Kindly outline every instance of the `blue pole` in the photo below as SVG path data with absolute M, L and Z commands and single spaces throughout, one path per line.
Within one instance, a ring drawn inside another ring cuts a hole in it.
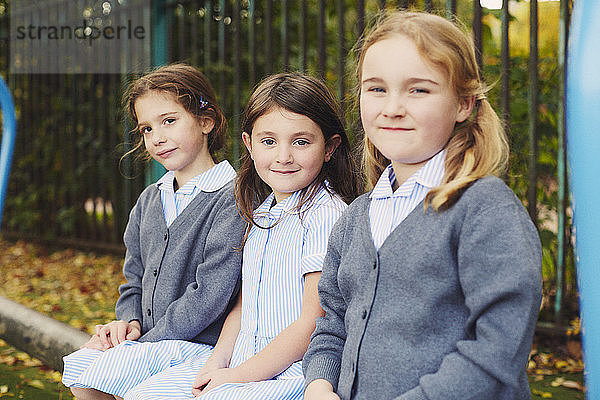
M 600 63 L 600 23 L 600 2 L 596 0 L 576 0 L 570 30 L 567 66 L 566 116 L 567 120 L 567 149 L 572 203 L 574 214 L 574 228 L 577 274 L 580 298 L 580 312 L 582 320 L 583 343 L 586 374 L 587 399 L 596 400 L 600 399 L 600 232 L 598 225 L 600 219 L 600 184 L 598 172 L 600 171 L 600 75 L 597 68 Z
M 13 101 L 9 89 L 0 75 L 0 107 L 2 111 L 3 119 L 2 141 L 0 151 L 0 226 L 1 226 L 4 204 L 9 177 L 16 134 L 16 115 Z

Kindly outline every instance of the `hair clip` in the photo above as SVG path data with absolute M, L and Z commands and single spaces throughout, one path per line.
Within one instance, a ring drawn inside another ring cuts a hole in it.
M 201 95 L 199 102 L 200 109 L 203 110 L 207 108 L 209 104 L 208 101 L 206 101 Z
M 487 97 L 485 93 L 482 93 L 476 96 L 476 100 L 483 100 L 487 99 Z

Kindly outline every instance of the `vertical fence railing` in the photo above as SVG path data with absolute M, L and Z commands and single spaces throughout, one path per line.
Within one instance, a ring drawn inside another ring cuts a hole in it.
M 234 83 L 233 106 L 233 126 L 239 129 L 233 132 L 233 152 L 234 166 L 239 168 L 240 148 L 239 132 L 240 120 L 240 115 L 241 99 L 242 94 L 241 89 L 241 81 L 240 74 L 234 72 Z M 242 28 L 240 11 L 241 5 L 241 1 L 237 0 L 235 4 L 233 16 L 234 28 L 234 36 L 233 45 L 234 54 L 241 55 L 241 28 Z M 238 56 L 233 58 L 234 71 L 240 71 L 241 63 L 240 57 Z
M 307 67 L 307 61 L 308 44 L 307 37 L 308 15 L 308 7 L 307 0 L 302 0 L 301 3 L 300 26 L 300 40 L 301 52 L 300 71 L 306 71 Z
M 567 44 L 570 13 L 569 0 L 560 0 L 560 7 L 559 39 L 558 60 L 558 65 L 560 73 L 559 86 L 558 135 L 558 169 L 557 173 L 558 177 L 558 205 L 557 209 L 558 217 L 558 225 L 557 234 L 558 244 L 556 266 L 556 286 L 555 309 L 555 320 L 558 324 L 562 322 L 563 301 L 565 282 L 566 259 L 567 245 L 566 230 L 567 188 L 566 153 L 566 145 L 565 141 L 566 133 L 565 105 L 566 83 L 566 73 L 565 62 L 567 55 Z
M 119 77 L 113 74 L 93 75 L 83 73 L 74 75 L 60 74 L 8 74 L 11 90 L 15 96 L 20 121 L 19 138 L 16 148 L 8 195 L 8 219 L 4 221 L 5 235 L 18 235 L 74 244 L 86 242 L 100 248 L 121 248 L 121 237 L 130 207 L 143 185 L 143 180 L 124 180 L 117 164 L 124 140 L 119 109 L 122 89 Z M 28 11 L 31 22 L 42 21 L 41 12 L 60 21 L 81 21 L 82 16 L 74 14 L 72 7 L 64 7 L 64 1 L 49 1 Z M 2 47 L 8 49 L 10 25 L 10 1 L 0 2 L 5 13 L 0 15 L 0 27 Z M 1 70 L 7 73 L 9 60 L 2 58 Z M 132 187 L 128 196 L 123 196 L 126 186 Z M 121 170 L 126 174 L 132 174 L 130 170 Z
M 325 36 L 325 0 L 319 0 L 318 11 L 319 9 L 318 20 L 318 39 L 317 37 L 318 45 L 318 68 L 317 70 L 319 75 L 322 79 L 325 78 L 326 66 L 326 59 Z
M 474 43 L 476 50 L 476 59 L 481 71 L 483 65 L 482 56 L 483 43 L 482 28 L 482 9 L 481 5 L 479 1 L 474 1 L 473 11 L 472 26 L 473 37 Z
M 501 28 L 501 72 L 502 70 L 501 79 L 501 103 L 502 117 L 507 128 L 510 129 L 510 53 L 509 30 L 510 19 L 509 6 L 509 0 L 502 0 L 501 19 L 502 23 Z
M 529 105 L 528 109 L 530 117 L 528 131 L 529 135 L 529 151 L 528 178 L 529 182 L 537 182 L 538 137 L 537 132 L 538 87 L 538 7 L 537 0 L 530 0 L 530 23 L 529 38 L 530 42 L 529 51 L 529 97 L 528 99 Z M 527 201 L 527 206 L 529 214 L 533 221 L 537 222 L 537 184 L 531 185 L 528 186 Z
M 337 61 L 338 99 L 340 99 L 342 113 L 345 109 L 346 87 L 346 62 L 347 52 L 345 40 L 345 0 L 338 0 L 336 5 L 337 21 L 337 47 L 338 57 Z
M 212 82 L 229 121 L 229 151 L 222 155 L 236 164 L 241 152 L 239 125 L 243 105 L 256 82 L 269 74 L 285 70 L 300 70 L 324 78 L 343 104 L 350 127 L 356 126 L 356 113 L 350 110 L 354 82 L 349 51 L 381 9 L 412 8 L 429 11 L 470 23 L 480 67 L 489 82 L 499 82 L 499 95 L 491 95 L 510 132 L 511 126 L 511 99 L 515 94 L 511 84 L 512 61 L 510 1 L 503 0 L 500 15 L 500 39 L 495 48 L 484 42 L 484 27 L 491 15 L 478 1 L 434 0 L 359 0 L 355 1 L 341 0 L 153 0 L 153 65 L 182 61 L 199 66 Z M 20 117 L 20 133 L 15 152 L 14 177 L 8 196 L 5 226 L 10 230 L 31 233 L 38 236 L 66 238 L 118 245 L 132 204 L 147 182 L 143 178 L 146 167 L 130 157 L 119 163 L 120 155 L 130 148 L 131 136 L 119 110 L 122 89 L 132 77 L 128 75 L 93 76 L 82 74 L 57 76 L 8 76 Z M 538 1 L 531 0 L 529 4 L 528 116 L 526 141 L 518 151 L 527 152 L 523 175 L 528 177 L 527 189 L 520 193 L 533 220 L 537 220 L 540 209 L 539 161 L 540 121 L 538 115 L 540 104 L 538 69 L 543 60 L 539 58 Z M 556 315 L 558 321 L 562 305 L 566 256 L 569 244 L 565 235 L 569 221 L 566 216 L 566 174 L 564 164 L 564 121 L 561 113 L 557 134 L 559 142 L 558 177 L 558 247 L 555 258 L 557 282 Z M 561 0 L 559 68 L 563 72 L 570 0 Z M 54 0 L 48 0 L 44 6 L 47 12 L 63 12 Z M 40 151 L 45 137 L 49 139 L 51 151 Z M 561 86 L 558 112 L 562 113 L 564 87 Z M 51 188 L 49 195 L 39 197 L 38 188 Z M 8 18 L 0 16 L 0 22 L 8 32 Z M 0 38 L 6 47 L 9 38 Z M 124 180 L 123 175 L 138 177 Z M 562 74 L 558 82 L 565 82 Z

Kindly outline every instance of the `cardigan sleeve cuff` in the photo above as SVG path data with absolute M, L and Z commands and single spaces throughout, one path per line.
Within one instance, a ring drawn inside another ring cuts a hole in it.
M 334 391 L 337 391 L 337 387 L 340 373 L 341 364 L 338 360 L 332 359 L 326 356 L 312 358 L 305 371 L 305 388 L 311 382 L 317 379 L 324 379 L 330 382 L 333 387 Z
M 116 316 L 118 320 L 123 320 L 129 322 L 133 320 L 138 320 L 142 325 L 142 315 L 141 304 L 131 304 L 131 307 L 117 306 L 115 312 Z

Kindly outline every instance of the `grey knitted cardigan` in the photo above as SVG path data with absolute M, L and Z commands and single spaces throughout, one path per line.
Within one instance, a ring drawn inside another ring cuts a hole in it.
M 144 190 L 131 212 L 124 239 L 127 250 L 123 270 L 127 282 L 119 287 L 120 295 L 116 307 L 117 318 L 129 321 L 136 319 L 142 323 L 142 335 L 139 341 L 157 341 L 165 339 L 182 339 L 214 345 L 219 335 L 228 310 L 238 292 L 241 270 L 241 253 L 239 249 L 245 226 L 236 209 L 233 192 L 233 181 L 214 192 L 200 192 L 167 229 L 164 218 L 159 190 L 154 184 Z
M 320 318 L 303 362 L 306 384 L 317 378 L 327 379 L 333 385 L 341 399 L 464 400 L 470 399 L 501 400 L 530 398 L 526 368 L 541 299 L 541 252 L 538 234 L 523 206 L 509 188 L 498 178 L 488 177 L 477 181 L 466 190 L 455 204 L 445 211 L 435 212 L 429 207 L 425 212 L 422 203 L 392 232 L 377 252 L 373 244 L 369 222 L 369 194 L 357 198 L 341 216 L 332 232 L 319 286 L 320 301 L 326 315 Z

